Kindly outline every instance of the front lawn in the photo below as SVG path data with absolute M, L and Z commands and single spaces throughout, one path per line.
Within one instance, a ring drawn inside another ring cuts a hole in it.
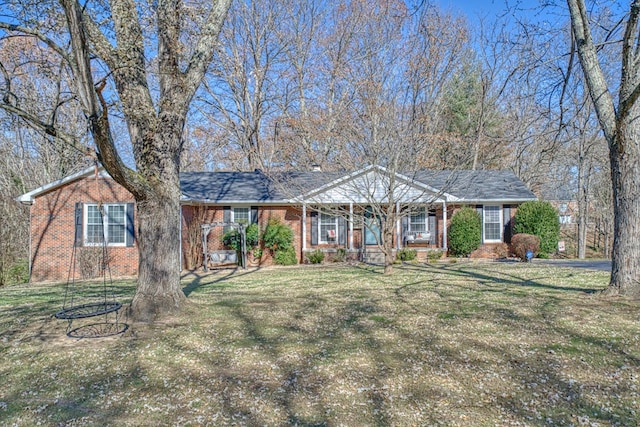
M 445 425 L 449 426 L 582 425 L 638 426 L 640 402 L 640 303 L 601 297 L 596 293 L 606 286 L 609 273 L 513 263 L 459 263 L 397 267 L 393 276 L 384 276 L 378 267 L 298 267 L 188 275 L 183 281 L 190 304 L 184 314 L 153 325 L 132 325 L 125 335 L 101 339 L 70 339 L 65 336 L 66 322 L 51 317 L 62 305 L 64 285 L 41 285 L 0 287 L 0 425 L 219 425 L 382 426 Z M 117 282 L 122 302 L 129 302 L 134 290 L 133 282 Z

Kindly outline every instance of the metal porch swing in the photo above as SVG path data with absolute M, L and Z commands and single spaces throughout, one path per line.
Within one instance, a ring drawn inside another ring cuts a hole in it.
M 105 232 L 105 217 L 104 208 L 100 202 L 97 206 L 101 216 L 102 230 L 101 244 L 94 247 L 100 250 L 99 256 L 97 257 L 100 281 L 80 279 L 76 280 L 79 275 L 78 267 L 77 246 L 74 242 L 65 290 L 63 308 L 54 314 L 57 319 L 68 321 L 66 332 L 67 336 L 73 338 L 99 338 L 117 335 L 125 332 L 128 328 L 128 324 L 119 322 L 118 313 L 122 306 L 116 299 L 111 273 L 107 248 L 107 240 Z M 87 318 L 96 319 L 96 322 L 87 324 L 72 328 L 73 321 Z

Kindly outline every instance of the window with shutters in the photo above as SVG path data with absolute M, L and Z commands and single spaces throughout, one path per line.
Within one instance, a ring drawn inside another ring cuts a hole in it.
M 246 224 L 251 224 L 251 215 L 249 207 L 233 207 L 231 211 L 231 222 Z
M 84 244 L 88 246 L 96 245 L 100 245 L 104 242 L 111 246 L 126 246 L 127 225 L 126 204 L 84 204 Z
M 423 207 L 414 212 L 410 215 L 408 224 L 409 228 L 409 232 L 426 232 L 428 229 L 426 209 Z
M 485 205 L 483 208 L 483 223 L 484 241 L 489 243 L 502 241 L 502 206 L 496 205 Z
M 318 223 L 319 231 L 319 243 L 323 244 L 333 243 L 337 243 L 339 238 L 338 217 L 329 213 L 324 212 L 320 212 L 319 217 Z

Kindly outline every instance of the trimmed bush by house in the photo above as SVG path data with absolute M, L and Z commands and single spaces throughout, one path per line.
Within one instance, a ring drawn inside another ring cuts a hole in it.
M 513 236 L 511 240 L 511 251 L 519 258 L 524 262 L 528 261 L 527 260 L 527 251 L 532 251 L 535 257 L 538 253 L 540 248 L 540 240 L 538 236 L 533 235 L 524 233 L 520 233 Z
M 282 265 L 294 265 L 298 263 L 298 261 L 295 250 L 293 246 L 289 246 L 288 248 L 284 249 L 280 249 L 276 250 L 273 258 L 275 264 Z
M 344 262 L 346 259 L 346 249 L 342 248 L 338 248 L 332 259 L 333 262 Z
M 441 259 L 443 254 L 443 251 L 439 250 L 432 250 L 427 253 L 427 257 L 429 262 L 432 263 L 434 263 Z
M 555 208 L 548 201 L 528 201 L 519 206 L 515 216 L 514 234 L 522 233 L 531 234 L 539 237 L 540 241 L 540 254 L 551 254 L 556 252 L 560 233 L 560 228 L 558 214 Z
M 297 256 L 293 244 L 294 238 L 293 231 L 288 225 L 284 224 L 278 218 L 270 218 L 262 238 L 264 247 L 271 250 L 275 264 L 290 265 L 297 264 Z
M 482 221 L 476 210 L 469 207 L 464 207 L 453 214 L 449 228 L 449 252 L 455 256 L 467 256 L 481 245 Z
M 407 248 L 403 248 L 399 250 L 398 250 L 396 254 L 396 259 L 402 261 L 410 261 L 414 260 L 417 256 L 417 251 L 414 249 Z
M 292 246 L 294 238 L 292 229 L 288 226 L 284 224 L 277 218 L 270 218 L 263 235 L 263 243 L 264 247 L 273 251 L 276 251 L 280 249 L 285 249 Z
M 311 264 L 319 264 L 323 262 L 325 256 L 323 252 L 319 250 L 316 250 L 308 254 L 308 259 Z

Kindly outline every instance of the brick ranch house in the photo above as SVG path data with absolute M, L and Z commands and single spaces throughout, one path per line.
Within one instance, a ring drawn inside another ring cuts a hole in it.
M 398 249 L 408 247 L 417 249 L 419 259 L 425 259 L 428 250 L 447 250 L 447 227 L 454 212 L 462 206 L 473 206 L 483 217 L 482 241 L 485 252 L 491 252 L 491 246 L 510 241 L 512 221 L 517 205 L 537 198 L 513 173 L 505 171 L 422 171 L 407 173 L 390 173 L 384 167 L 374 165 L 352 172 L 285 172 L 269 176 L 261 171 L 249 172 L 186 172 L 181 174 L 182 210 L 182 264 L 186 269 L 202 266 L 201 260 L 193 266 L 193 255 L 202 257 L 201 225 L 213 223 L 244 222 L 257 223 L 263 231 L 270 218 L 278 218 L 294 230 L 294 244 L 299 262 L 304 262 L 306 253 L 319 249 L 329 253 L 343 247 L 350 258 L 368 261 L 367 256 L 375 255 L 379 233 L 371 206 L 374 201 L 385 201 L 391 188 L 398 208 L 407 212 L 397 220 L 393 246 Z M 138 266 L 137 233 L 134 197 L 112 179 L 102 167 L 91 167 L 82 171 L 19 196 L 16 200 L 30 206 L 30 275 L 32 281 L 65 280 L 69 273 L 72 255 L 91 263 L 88 253 L 102 248 L 102 234 L 107 236 L 110 273 L 115 276 L 136 275 Z M 207 237 L 207 253 L 224 250 L 221 241 L 224 227 L 215 225 Z M 270 256 L 266 252 L 258 262 L 270 264 Z M 102 226 L 101 211 L 105 218 Z

